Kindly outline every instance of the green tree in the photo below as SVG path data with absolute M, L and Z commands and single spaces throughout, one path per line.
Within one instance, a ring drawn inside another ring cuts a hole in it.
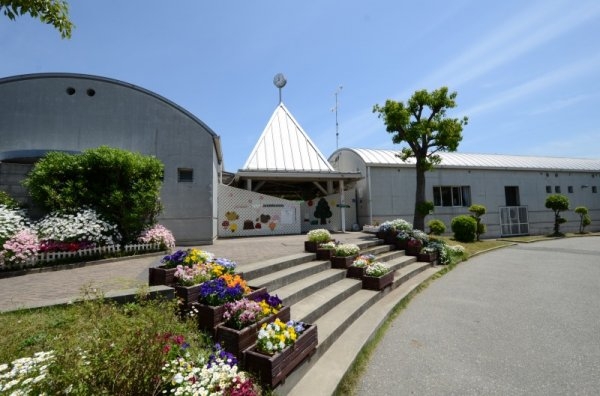
M 406 143 L 409 147 L 404 147 L 398 156 L 404 161 L 414 157 L 416 162 L 416 180 L 415 205 L 413 225 L 417 229 L 424 230 L 424 222 L 425 216 L 419 209 L 425 201 L 426 182 L 425 173 L 441 162 L 441 157 L 435 153 L 446 151 L 454 152 L 462 139 L 462 128 L 468 121 L 467 116 L 460 119 L 446 117 L 446 110 L 456 107 L 456 92 L 448 93 L 448 87 L 442 87 L 431 92 L 424 90 L 416 91 L 406 104 L 388 99 L 384 106 L 374 105 L 373 113 L 379 113 L 378 117 L 383 119 L 387 132 L 393 134 L 392 141 L 396 144 Z
M 477 223 L 476 236 L 476 240 L 480 242 L 480 235 L 485 233 L 486 229 L 485 224 L 481 223 L 481 218 L 486 212 L 486 207 L 482 205 L 473 204 L 468 209 L 472 214 L 471 216 L 475 219 Z
M 15 20 L 17 16 L 21 16 L 27 14 L 34 18 L 38 18 L 43 22 L 51 25 L 59 31 L 62 38 L 70 38 L 72 30 L 74 26 L 69 18 L 68 11 L 68 3 L 64 0 L 0 0 L 0 9 L 10 20 Z
M 554 231 L 553 235 L 558 236 L 562 235 L 560 232 L 560 224 L 561 224 L 567 221 L 559 215 L 561 211 L 565 211 L 569 209 L 569 201 L 567 197 L 563 195 L 559 194 L 555 194 L 548 196 L 545 202 L 545 207 L 554 211 Z
M 327 223 L 326 220 L 331 217 L 333 215 L 327 202 L 325 198 L 320 198 L 315 209 L 314 216 L 315 217 L 320 219 L 320 224 L 323 225 Z
M 108 221 L 116 225 L 122 237 L 122 244 L 130 243 L 136 239 L 146 226 L 154 224 L 161 209 L 159 198 L 164 165 L 156 158 L 118 149 L 103 146 L 98 148 L 86 150 L 82 154 L 74 155 L 52 151 L 37 163 L 24 182 L 34 200 L 45 210 L 72 212 L 86 206 L 94 209 Z
M 580 217 L 579 233 L 584 233 L 584 231 L 585 227 L 591 224 L 591 219 L 588 213 L 588 211 L 587 207 L 581 206 L 577 207 L 574 210 Z

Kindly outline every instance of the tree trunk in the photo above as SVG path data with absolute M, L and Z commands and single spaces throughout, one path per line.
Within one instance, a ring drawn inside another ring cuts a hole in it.
M 416 181 L 415 202 L 413 222 L 413 228 L 424 231 L 425 229 L 425 225 L 424 223 L 426 215 L 420 213 L 418 209 L 420 203 L 425 202 L 425 190 L 426 188 L 425 169 L 424 169 L 417 165 L 416 170 Z

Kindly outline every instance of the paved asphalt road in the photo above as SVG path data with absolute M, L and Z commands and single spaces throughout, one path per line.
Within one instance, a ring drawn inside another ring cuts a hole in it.
M 432 284 L 415 298 L 394 322 L 379 345 L 359 386 L 359 395 L 600 395 L 600 237 L 583 237 L 524 244 L 497 250 L 472 258 Z

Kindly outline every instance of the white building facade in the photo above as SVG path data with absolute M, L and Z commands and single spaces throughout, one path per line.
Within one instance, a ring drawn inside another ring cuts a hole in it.
M 435 207 L 433 213 L 427 216 L 425 223 L 434 218 L 444 221 L 449 233 L 451 220 L 460 214 L 469 214 L 468 208 L 472 203 L 486 206 L 487 212 L 482 218 L 487 227 L 486 237 L 499 237 L 532 234 L 548 234 L 552 232 L 554 218 L 553 212 L 545 207 L 545 200 L 550 194 L 559 193 L 566 196 L 570 203 L 570 210 L 560 214 L 568 221 L 560 227 L 562 232 L 577 232 L 579 228 L 579 216 L 573 210 L 580 205 L 588 208 L 592 223 L 586 230 L 600 230 L 600 160 L 480 154 L 440 153 L 442 163 L 426 174 L 426 199 L 433 202 Z M 414 162 L 404 162 L 396 156 L 398 151 L 342 148 L 334 152 L 329 159 L 334 168 L 343 171 L 359 171 L 366 177 L 355 184 L 357 218 L 359 225 L 377 224 L 390 219 L 399 218 L 412 222 L 413 216 L 416 179 Z

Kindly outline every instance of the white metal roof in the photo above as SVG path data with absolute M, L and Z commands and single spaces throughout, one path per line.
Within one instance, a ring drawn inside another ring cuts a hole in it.
M 299 124 L 281 102 L 277 107 L 242 169 L 244 171 L 285 171 L 304 172 L 308 171 L 329 172 L 336 172 Z
M 438 152 L 443 161 L 437 167 L 458 168 L 510 169 L 529 170 L 541 170 L 547 171 L 563 170 L 600 172 L 600 159 L 591 159 L 513 155 L 491 154 L 477 154 L 450 152 Z M 397 150 L 367 149 L 356 149 L 342 148 L 333 153 L 330 158 L 334 158 L 338 153 L 347 150 L 354 152 L 368 165 L 393 166 L 413 166 L 415 162 L 411 157 L 407 162 L 403 162 L 396 154 L 401 152 Z

